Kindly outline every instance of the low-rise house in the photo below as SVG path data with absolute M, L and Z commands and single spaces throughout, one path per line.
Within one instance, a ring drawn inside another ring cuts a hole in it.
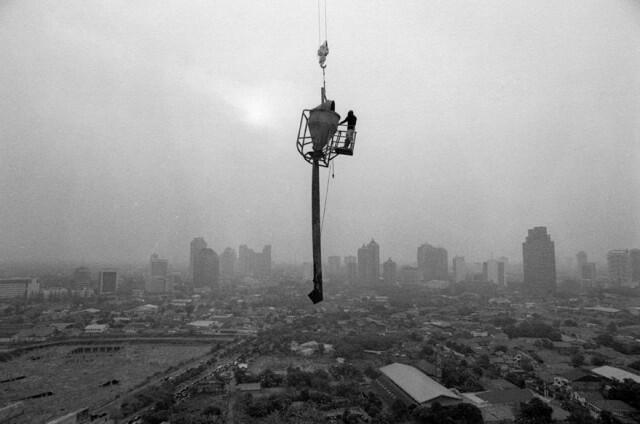
M 106 324 L 90 324 L 85 327 L 84 332 L 87 334 L 101 334 L 107 332 L 108 328 L 110 327 Z

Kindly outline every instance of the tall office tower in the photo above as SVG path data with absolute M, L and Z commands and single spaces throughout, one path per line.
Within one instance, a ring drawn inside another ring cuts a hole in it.
M 434 247 L 427 243 L 425 243 L 417 249 L 417 260 L 418 268 L 422 276 L 423 281 L 427 282 L 434 280 L 449 280 L 448 269 L 448 255 L 446 249 L 439 247 Z
M 528 234 L 525 241 L 522 245 L 523 253 L 524 288 L 528 293 L 539 296 L 547 296 L 555 294 L 556 288 L 556 276 L 555 253 L 554 243 L 547 232 L 546 227 L 536 227 L 528 230 Z
M 629 255 L 630 253 L 631 271 L 631 280 L 636 283 L 640 282 L 640 249 L 631 249 Z
M 255 275 L 262 277 L 269 277 L 271 274 L 272 261 L 271 256 L 271 245 L 264 245 L 263 249 L 261 254 L 257 254 L 257 268 L 255 271 Z
M 499 259 L 497 260 L 491 259 L 483 263 L 483 280 L 487 282 L 491 282 L 499 286 L 506 287 L 505 270 L 506 261 Z
M 190 258 L 189 275 L 188 279 L 193 282 L 194 278 L 194 272 L 199 255 L 200 251 L 207 248 L 207 244 L 203 237 L 197 237 L 192 240 L 190 244 Z
M 243 244 L 239 246 L 238 253 L 238 263 L 237 269 L 239 274 L 245 276 L 250 274 L 250 270 L 251 266 L 250 262 L 251 260 L 251 254 L 253 251 Z
M 354 256 L 345 256 L 344 261 L 345 271 L 347 280 L 352 284 L 356 282 L 357 278 L 357 258 Z
M 629 250 L 610 250 L 607 254 L 607 259 L 609 278 L 613 287 L 629 287 L 632 280 L 631 263 Z
M 578 278 L 582 278 L 583 270 L 584 266 L 586 265 L 588 261 L 588 257 L 586 252 L 582 251 L 581 251 L 576 254 L 577 264 L 577 268 L 576 266 Z
M 159 258 L 159 256 L 155 253 L 150 256 L 150 274 L 149 278 L 145 283 L 145 291 L 148 293 L 164 293 L 170 291 L 171 289 L 168 276 L 168 260 Z
M 232 279 L 235 275 L 235 271 L 237 258 L 235 250 L 229 247 L 227 247 L 220 256 L 220 278 L 227 280 Z
M 453 258 L 453 270 L 454 282 L 458 283 L 459 282 L 466 281 L 467 271 L 464 257 L 458 256 Z
M 89 268 L 85 267 L 79 267 L 74 270 L 73 279 L 73 288 L 77 290 L 85 290 L 89 288 L 91 284 L 91 272 Z
M 326 275 L 330 278 L 335 279 L 340 276 L 341 268 L 341 260 L 340 256 L 328 256 L 327 262 Z
M 383 279 L 385 284 L 395 284 L 397 280 L 396 272 L 397 270 L 397 266 L 395 262 L 390 258 L 385 262 L 383 264 Z
M 99 272 L 99 294 L 115 294 L 117 290 L 118 286 L 118 275 L 116 270 L 110 269 L 106 269 Z
M 379 245 L 372 239 L 369 244 L 365 245 L 358 249 L 358 279 L 360 283 L 369 284 L 378 283 L 380 276 L 380 272 Z
M 168 260 L 159 258 L 159 255 L 153 253 L 150 258 L 150 273 L 151 277 L 157 276 L 166 278 L 168 275 Z
M 204 248 L 199 253 L 194 269 L 194 288 L 198 289 L 205 288 L 215 289 L 218 288 L 219 272 L 219 260 L 218 256 L 214 250 L 209 248 Z

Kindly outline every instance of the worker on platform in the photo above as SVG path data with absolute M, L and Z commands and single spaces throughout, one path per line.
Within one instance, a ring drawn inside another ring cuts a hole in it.
M 345 119 L 338 124 L 341 125 L 346 122 L 347 124 L 347 134 L 344 149 L 348 149 L 353 139 L 353 135 L 355 130 L 357 119 L 352 110 L 349 111 Z

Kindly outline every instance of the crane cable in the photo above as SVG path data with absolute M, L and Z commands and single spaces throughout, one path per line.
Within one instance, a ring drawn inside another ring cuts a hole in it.
M 327 205 L 329 188 L 330 184 L 331 181 L 329 177 L 331 177 L 331 179 L 335 178 L 335 173 L 334 175 L 335 167 L 334 162 L 330 162 L 331 171 L 327 176 L 326 188 L 325 192 L 323 210 L 321 222 L 321 229 L 320 227 L 321 235 L 324 228 L 324 219 Z

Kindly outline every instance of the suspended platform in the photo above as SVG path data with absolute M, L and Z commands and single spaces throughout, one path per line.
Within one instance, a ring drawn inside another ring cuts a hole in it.
M 341 116 L 334 111 L 324 110 L 317 109 L 306 109 L 302 111 L 296 144 L 299 154 L 312 165 L 314 161 L 314 156 L 317 156 L 319 166 L 328 167 L 331 160 L 340 155 L 345 155 L 352 156 L 357 134 L 355 130 L 349 131 L 346 124 L 338 125 Z M 312 137 L 312 131 L 315 135 L 319 132 L 325 132 L 318 136 Z

